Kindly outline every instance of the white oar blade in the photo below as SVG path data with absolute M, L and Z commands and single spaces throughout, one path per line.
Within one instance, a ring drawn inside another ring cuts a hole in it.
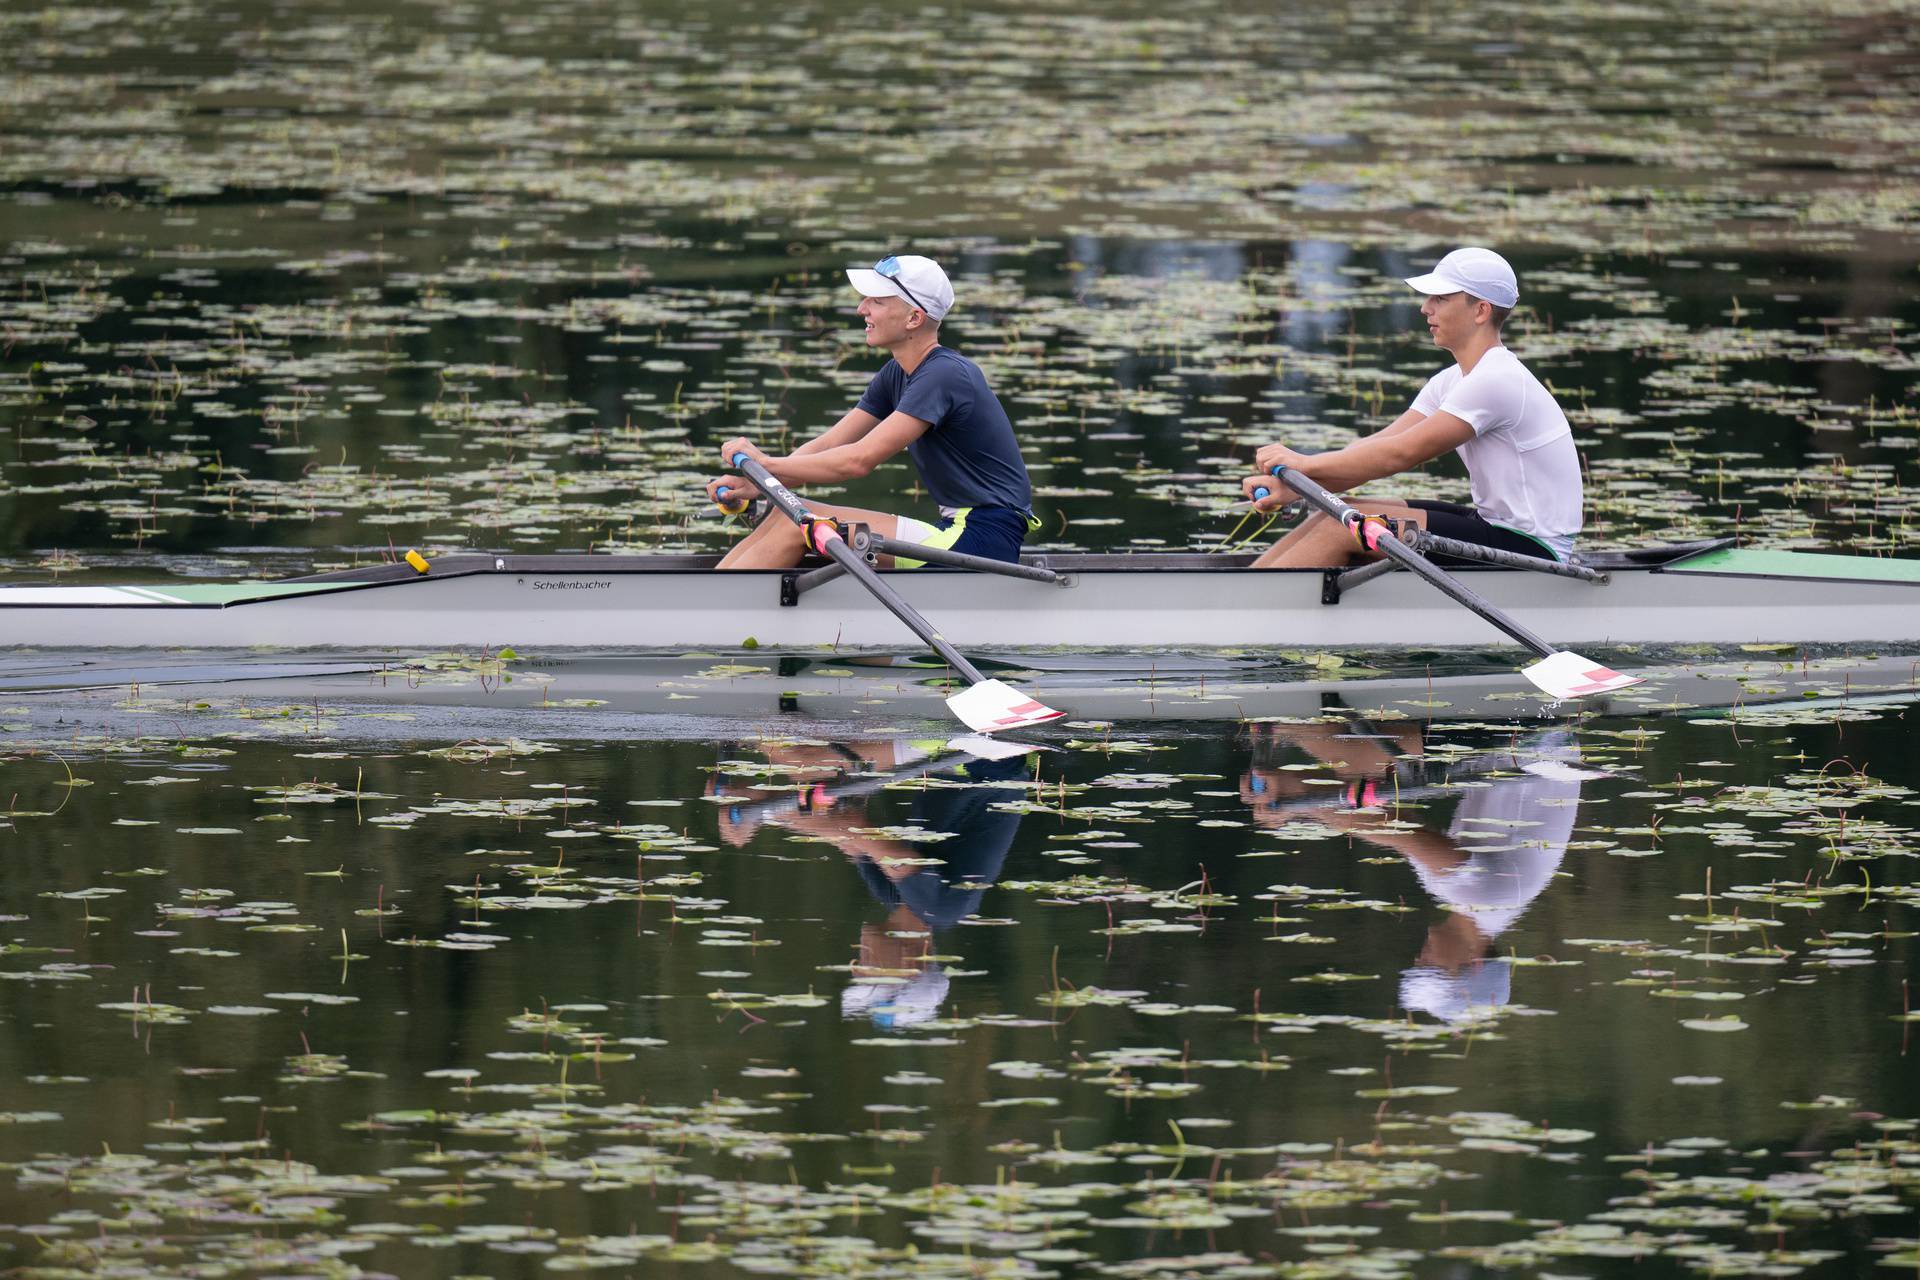
M 985 734 L 1028 727 L 1059 719 L 1065 714 L 1000 681 L 989 679 L 974 685 L 946 700 L 949 709 L 973 731 Z
M 1623 689 L 1643 682 L 1641 678 L 1625 675 L 1571 651 L 1560 651 L 1523 669 L 1522 674 L 1554 700 L 1570 700 Z

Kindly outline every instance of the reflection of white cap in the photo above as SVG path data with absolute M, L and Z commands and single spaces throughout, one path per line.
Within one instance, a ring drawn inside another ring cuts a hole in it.
M 870 269 L 848 269 L 846 274 L 853 287 L 866 297 L 898 297 L 921 309 L 935 322 L 941 321 L 954 305 L 954 290 L 944 270 L 931 259 L 916 255 L 889 255 Z
M 1423 1011 L 1451 1024 L 1487 1016 L 1510 1001 L 1511 965 L 1500 958 L 1473 963 L 1455 974 L 1433 966 L 1413 966 L 1403 972 L 1400 989 L 1400 1004 L 1404 1009 Z
M 1491 250 L 1477 247 L 1463 247 L 1450 252 L 1441 259 L 1430 273 L 1405 279 L 1406 283 L 1417 292 L 1430 296 L 1463 292 L 1501 307 L 1513 307 L 1519 296 L 1515 273 L 1505 259 Z
M 842 992 L 841 1009 L 843 1017 L 869 1016 L 877 1027 L 887 1028 L 912 1026 L 932 1019 L 937 1015 L 950 986 L 950 978 L 938 965 L 929 965 L 906 983 L 856 983 Z

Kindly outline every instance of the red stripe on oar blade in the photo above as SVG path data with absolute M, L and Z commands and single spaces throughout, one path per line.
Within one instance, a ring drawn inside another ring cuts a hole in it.
M 1023 706 L 1012 709 L 1009 714 L 996 718 L 993 722 L 996 727 L 1006 727 L 1027 723 L 1040 723 L 1059 718 L 1065 713 L 1047 707 L 1037 702 L 1031 702 Z

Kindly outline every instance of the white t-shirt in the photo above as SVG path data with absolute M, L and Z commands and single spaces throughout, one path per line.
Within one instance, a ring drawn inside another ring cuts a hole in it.
M 1485 521 L 1527 534 L 1549 545 L 1562 560 L 1571 552 L 1574 537 L 1583 526 L 1583 483 L 1568 421 L 1551 394 L 1506 347 L 1498 345 L 1485 352 L 1468 375 L 1456 364 L 1432 377 L 1416 398 L 1412 408 L 1424 416 L 1443 410 L 1471 424 L 1476 435 L 1457 449 L 1468 467 L 1473 505 Z

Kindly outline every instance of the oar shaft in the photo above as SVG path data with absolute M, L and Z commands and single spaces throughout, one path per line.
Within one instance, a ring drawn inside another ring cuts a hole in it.
M 883 777 L 863 778 L 859 781 L 823 787 L 826 796 L 835 802 L 868 796 L 914 776 L 929 774 L 975 758 L 965 751 L 955 751 L 928 758 L 894 770 Z M 812 793 L 811 789 L 793 795 L 757 802 L 750 806 L 736 807 L 739 815 L 735 820 L 748 819 L 758 822 L 775 819 L 803 809 L 810 801 Z
M 876 554 L 920 560 L 929 564 L 941 564 L 983 573 L 1057 585 L 1061 584 L 1061 575 L 1047 568 L 1000 560 L 884 537 L 870 532 L 866 537 L 864 549 Z
M 1397 536 L 1383 530 L 1374 543 L 1380 551 L 1542 658 L 1549 657 L 1559 651 L 1533 632 L 1506 616 L 1495 607 L 1407 546 Z M 1313 480 L 1294 469 L 1281 465 L 1272 469 L 1275 476 L 1324 513 L 1348 527 L 1364 518 L 1362 514 Z
M 1418 530 L 1417 536 L 1406 540 L 1424 554 L 1439 554 L 1517 569 L 1603 584 L 1609 580 L 1607 574 L 1584 565 L 1560 562 L 1543 557 L 1522 554 L 1436 535 L 1427 530 Z
M 935 631 L 929 623 L 890 587 L 848 545 L 835 529 L 819 539 L 818 549 L 844 568 L 867 588 L 871 594 L 971 684 L 981 684 L 986 678 L 972 663 Z M 813 518 L 804 503 L 762 465 L 742 452 L 732 458 L 733 464 L 752 480 L 783 514 L 805 532 Z

